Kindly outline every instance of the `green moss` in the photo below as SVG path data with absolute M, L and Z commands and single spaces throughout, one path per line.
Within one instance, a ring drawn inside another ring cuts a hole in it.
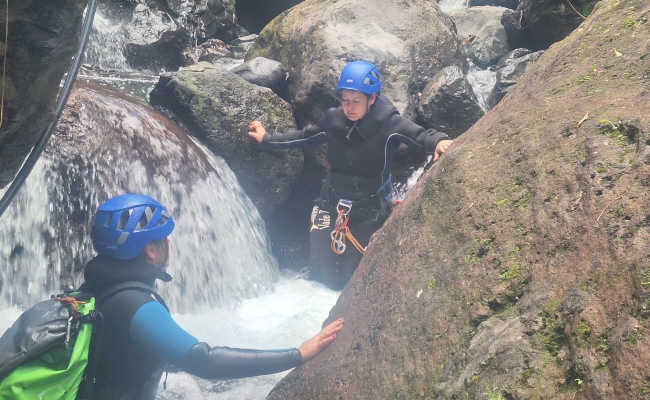
M 436 290 L 437 286 L 437 280 L 435 276 L 432 276 L 427 286 L 429 290 L 434 291 Z
M 473 247 L 466 252 L 466 260 L 471 263 L 473 263 L 486 256 L 490 250 L 494 241 L 494 238 L 475 238 L 473 242 Z
M 650 314 L 650 266 L 641 273 L 640 279 L 640 283 L 642 295 L 641 316 L 647 318 Z
M 592 334 L 592 329 L 591 325 L 585 320 L 583 318 L 576 328 L 576 334 L 580 339 L 584 341 L 589 342 L 591 334 Z
M 507 282 L 521 277 L 520 272 L 520 264 L 515 264 L 515 265 L 508 269 L 502 272 L 499 276 L 501 280 L 502 281 Z
M 510 203 L 510 199 L 506 198 L 499 200 L 494 203 L 497 208 L 500 208 Z

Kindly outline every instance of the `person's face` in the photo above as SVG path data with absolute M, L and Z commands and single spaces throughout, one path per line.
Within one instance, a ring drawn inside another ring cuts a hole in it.
M 362 93 L 362 92 L 350 90 L 342 90 L 341 97 L 341 104 L 346 118 L 351 121 L 357 121 L 364 117 L 376 99 L 376 95 L 374 94 L 369 97 Z

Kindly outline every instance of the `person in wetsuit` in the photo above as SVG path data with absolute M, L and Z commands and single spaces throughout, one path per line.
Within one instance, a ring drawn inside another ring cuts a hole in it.
M 162 300 L 153 290 L 156 279 L 168 283 L 172 278 L 165 270 L 169 260 L 169 243 L 167 238 L 174 228 L 174 222 L 163 205 L 152 198 L 139 194 L 125 194 L 113 198 L 100 205 L 96 214 L 92 230 L 93 245 L 99 255 L 88 263 L 84 272 L 85 282 L 81 289 L 96 295 L 97 307 L 103 318 L 100 338 L 94 350 L 96 384 L 85 390 L 91 400 L 151 400 L 155 398 L 162 372 L 167 364 L 206 379 L 236 378 L 275 373 L 295 367 L 313 357 L 335 339 L 337 332 L 342 329 L 343 320 L 339 319 L 325 327 L 321 332 L 297 348 L 267 351 L 210 346 L 200 341 L 176 324 Z
M 401 116 L 392 103 L 381 94 L 381 76 L 373 64 L 365 61 L 354 61 L 345 66 L 340 76 L 337 87 L 340 93 L 341 103 L 339 107 L 329 109 L 318 123 L 291 132 L 268 134 L 260 120 L 251 122 L 248 134 L 264 147 L 275 149 L 324 144 L 328 144 L 327 155 L 330 166 L 327 177 L 322 186 L 320 196 L 312 210 L 310 234 L 310 276 L 336 289 L 340 288 L 348 281 L 363 255 L 350 246 L 340 255 L 333 253 L 331 233 L 340 211 L 351 205 L 349 222 L 351 232 L 362 245 L 366 245 L 370 237 L 384 222 L 393 206 L 387 202 L 392 189 L 391 178 L 391 155 L 400 143 L 405 143 L 433 156 L 434 163 L 453 144 L 446 134 L 432 129 L 426 129 Z

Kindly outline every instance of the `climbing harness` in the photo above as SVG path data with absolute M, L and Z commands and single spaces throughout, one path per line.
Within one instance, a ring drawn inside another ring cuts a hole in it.
M 334 229 L 331 233 L 331 240 L 332 238 L 331 247 L 333 252 L 338 255 L 342 255 L 345 251 L 347 247 L 345 243 L 346 239 L 350 241 L 357 250 L 362 254 L 364 254 L 366 250 L 357 240 L 351 232 L 348 225 L 350 218 L 350 212 L 352 208 L 352 201 L 344 199 L 340 199 L 337 205 L 337 217 Z
M 55 115 L 54 119 L 44 131 L 11 184 L 0 200 L 0 218 L 7 208 L 30 173 L 43 152 L 56 125 L 57 125 L 76 79 L 84 54 L 90 34 L 96 9 L 99 0 L 89 0 L 82 25 L 81 32 L 81 41 L 80 46 L 71 63 L 68 69 L 65 81 L 57 99 Z

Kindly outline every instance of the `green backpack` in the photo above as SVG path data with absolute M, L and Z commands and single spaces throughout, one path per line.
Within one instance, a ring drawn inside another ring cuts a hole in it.
M 39 303 L 22 313 L 14 323 L 0 338 L 0 400 L 74 400 L 78 398 L 92 398 L 92 388 L 95 381 L 95 366 L 100 356 L 94 348 L 101 339 L 101 314 L 95 310 L 96 299 L 101 302 L 123 290 L 136 289 L 151 293 L 164 305 L 163 301 L 152 288 L 142 282 L 125 282 L 107 289 L 98 296 L 80 292 L 68 292 Z

